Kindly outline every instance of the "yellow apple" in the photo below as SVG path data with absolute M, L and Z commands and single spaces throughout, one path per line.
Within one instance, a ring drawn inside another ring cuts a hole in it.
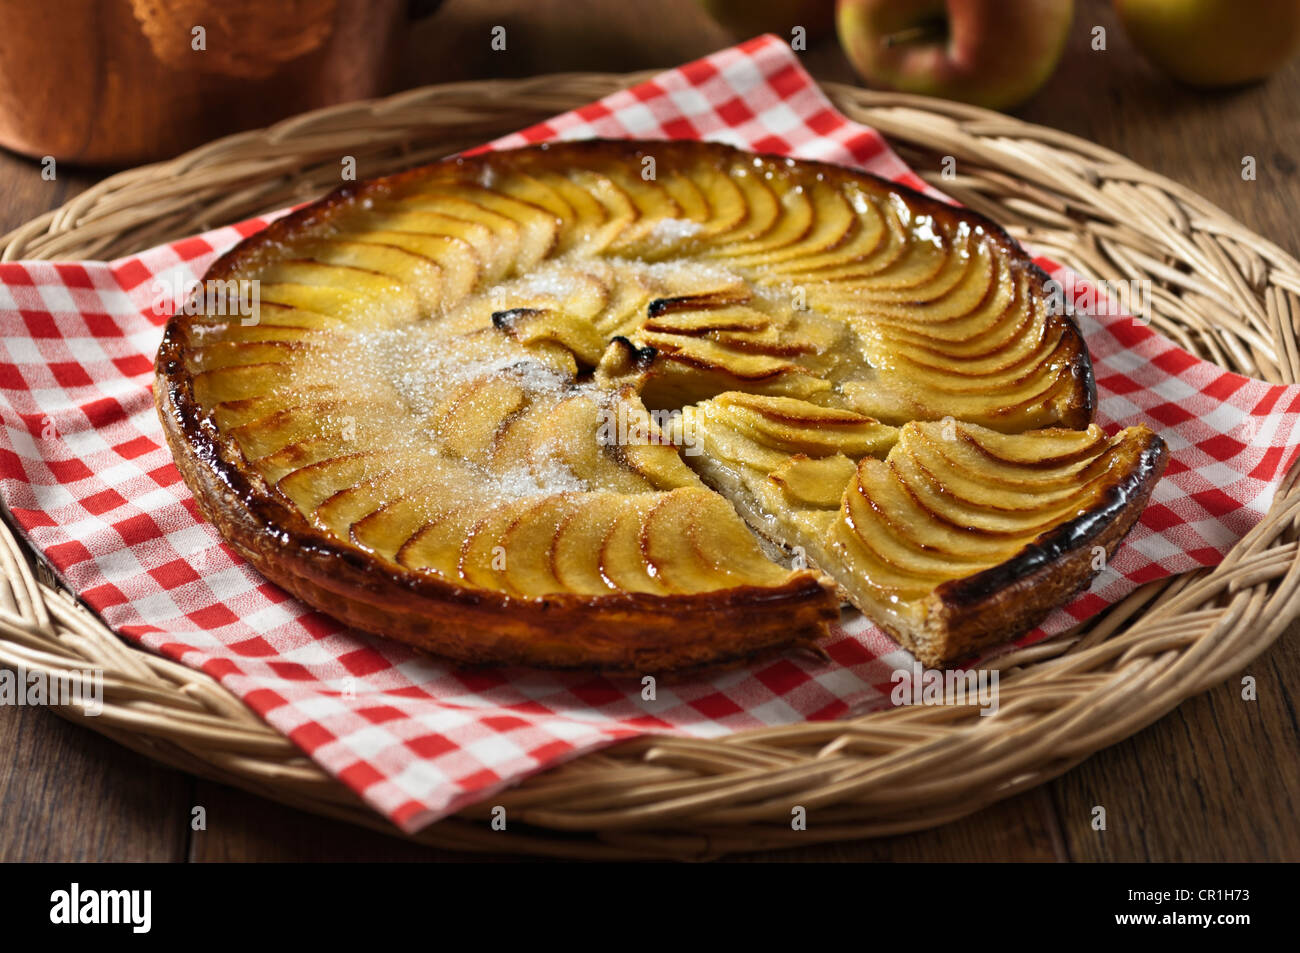
M 840 42 L 855 69 L 869 85 L 964 101 L 999 110 L 1014 107 L 1037 91 L 1052 74 L 1064 49 L 1073 15 L 1073 0 L 838 0 L 836 21 Z
M 1271 74 L 1295 52 L 1300 43 L 1300 0 L 1114 0 L 1114 5 L 1131 39 L 1148 60 L 1180 81 L 1199 87 L 1229 86 L 1259 80 Z

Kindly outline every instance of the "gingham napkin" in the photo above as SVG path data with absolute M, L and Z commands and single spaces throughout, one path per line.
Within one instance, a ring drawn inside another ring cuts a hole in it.
M 355 633 L 306 608 L 249 569 L 201 518 L 165 447 L 150 395 L 152 361 L 164 319 L 153 313 L 160 283 L 180 286 L 200 276 L 219 253 L 266 224 L 261 218 L 109 263 L 0 264 L 0 491 L 11 515 L 64 581 L 123 637 L 209 673 L 396 824 L 411 831 L 539 770 L 610 742 L 645 732 L 672 732 L 702 737 L 811 719 L 831 719 L 887 702 L 892 672 L 913 659 L 859 616 L 849 614 L 826 645 L 828 661 L 798 654 L 705 679 L 658 684 L 655 701 L 643 700 L 641 681 L 513 669 L 461 671 L 392 643 Z M 1213 563 L 1266 512 L 1278 481 L 1296 456 L 1300 390 L 1248 380 L 1195 358 L 1129 317 L 1079 318 L 1095 361 L 1102 424 L 1108 428 L 1144 421 L 1161 432 L 1173 459 L 1142 520 L 1092 589 L 1023 641 L 1028 643 L 1084 619 L 1146 581 Z M 917 188 L 926 188 L 875 132 L 839 116 L 781 40 L 765 36 L 696 62 L 486 147 L 585 137 L 707 138 L 747 148 L 857 166 Z M 1048 260 L 1039 261 L 1060 279 L 1065 274 Z

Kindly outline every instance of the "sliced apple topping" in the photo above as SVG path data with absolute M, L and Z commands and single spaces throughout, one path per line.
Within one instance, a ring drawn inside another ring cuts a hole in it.
M 910 423 L 901 430 L 899 442 L 884 461 L 863 459 L 845 497 L 839 520 L 828 540 L 828 546 L 860 563 L 879 567 L 880 573 L 865 575 L 854 584 L 874 594 L 872 598 L 912 598 L 938 584 L 968 577 L 1049 544 L 1045 537 L 1061 530 L 1059 543 L 1074 544 L 1071 535 L 1083 540 L 1105 523 L 1094 515 L 1106 509 L 1109 499 L 1138 473 L 1157 440 L 1147 428 L 1131 428 L 1108 440 L 1095 425 L 1084 431 L 1042 430 L 1008 437 L 970 424 L 951 426 L 946 436 L 943 424 Z M 1002 448 L 1002 457 L 987 451 L 989 447 Z
M 599 361 L 606 345 L 590 321 L 567 312 L 543 308 L 515 308 L 492 313 L 492 319 L 495 326 L 505 331 L 525 346 L 551 345 L 573 354 L 579 367 L 593 368 Z
M 1050 309 L 1042 274 L 995 224 L 859 173 L 701 143 L 570 143 L 462 158 L 348 189 L 271 227 L 219 263 L 213 276 L 257 285 L 255 315 L 178 314 L 160 352 L 158 399 L 175 446 L 215 439 L 219 453 L 193 454 L 184 471 L 208 510 L 234 506 L 197 473 L 227 466 L 242 468 L 260 507 L 223 518 L 235 534 L 273 512 L 314 534 L 312 553 L 347 550 L 340 574 L 383 572 L 333 587 L 359 605 L 390 597 L 381 611 L 348 610 L 349 623 L 423 632 L 421 644 L 444 647 L 448 640 L 412 615 L 443 610 L 487 640 L 457 657 L 660 665 L 734 658 L 823 631 L 842 592 L 928 660 L 947 660 L 999 626 L 1020 629 L 1087 579 L 1076 554 L 1093 541 L 1108 552 L 1134 519 L 1163 461 L 1156 438 L 1139 429 L 1108 438 L 1090 424 L 1095 394 L 1087 354 L 1075 325 Z M 270 574 L 309 600 L 324 601 L 319 562 L 278 572 L 287 559 L 251 538 L 239 544 Z M 552 621 L 579 604 L 592 608 L 620 631 L 570 644 Z M 1050 577 L 1011 626 L 980 593 L 1009 590 L 1045 571 Z M 703 613 L 697 626 L 726 635 L 676 643 L 673 621 L 683 598 Z M 768 541 L 803 553 L 817 570 L 784 568 Z
M 812 459 L 800 453 L 787 459 L 769 474 L 770 480 L 779 487 L 791 507 L 802 508 L 832 509 L 838 506 L 842 500 L 843 490 L 856 471 L 856 466 L 850 458 L 840 454 Z
M 814 455 L 843 454 L 856 459 L 866 455 L 883 453 L 893 445 L 898 434 L 894 428 L 851 411 L 786 398 L 742 393 L 727 393 L 719 396 L 712 404 L 713 411 L 741 431 L 756 434 L 763 443 L 777 449 Z

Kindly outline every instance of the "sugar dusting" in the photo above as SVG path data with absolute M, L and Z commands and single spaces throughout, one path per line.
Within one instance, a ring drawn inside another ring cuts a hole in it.
M 592 487 L 562 462 L 550 456 L 532 460 L 528 466 L 511 467 L 499 473 L 484 473 L 485 478 L 493 488 L 493 495 L 501 499 L 514 500 L 568 493 L 589 491 Z
M 432 469 L 426 458 L 453 463 L 448 472 L 461 474 L 447 492 L 491 503 L 590 491 L 594 487 L 563 460 L 576 435 L 559 431 L 542 417 L 539 434 L 525 458 L 494 465 L 464 460 L 449 452 L 439 430 L 438 413 L 445 413 L 448 399 L 456 397 L 454 413 L 485 421 L 487 435 L 516 414 L 547 415 L 563 401 L 582 394 L 604 405 L 617 396 L 588 380 L 577 381 L 493 325 L 492 313 L 517 307 L 577 308 L 597 325 L 615 302 L 635 298 L 626 291 L 633 286 L 658 296 L 710 290 L 740 283 L 741 276 L 717 264 L 672 259 L 650 262 L 635 258 L 584 258 L 564 256 L 541 263 L 525 275 L 502 281 L 459 302 L 447 310 L 399 326 L 363 329 L 313 353 L 319 357 L 301 371 L 305 382 L 357 395 L 368 446 L 384 446 L 382 466 L 404 460 L 416 469 Z M 488 386 L 474 386 L 507 381 L 522 390 L 522 406 L 495 422 L 484 415 L 501 412 Z M 669 241 L 699 230 L 695 223 L 666 219 L 660 236 Z M 644 315 L 639 310 L 628 317 L 640 321 Z
M 659 244 L 673 244 L 695 236 L 703 230 L 703 226 L 698 222 L 687 219 L 677 219 L 665 218 L 656 222 L 650 233 L 650 240 Z

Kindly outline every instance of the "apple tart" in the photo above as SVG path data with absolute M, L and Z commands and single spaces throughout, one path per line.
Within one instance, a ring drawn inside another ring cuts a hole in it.
M 251 318 L 202 302 L 170 320 L 157 359 L 156 401 L 175 460 L 203 512 L 258 570 L 307 603 L 353 626 L 459 660 L 644 673 L 726 663 L 817 640 L 847 598 L 930 665 L 943 665 L 1026 630 L 1085 585 L 1137 518 L 1166 461 L 1162 442 L 1142 427 L 1108 437 L 1090 423 L 1096 396 L 1086 348 L 1070 318 L 1052 312 L 1042 273 L 1000 228 L 980 217 L 859 172 L 699 143 L 588 141 L 464 157 L 339 190 L 247 239 L 211 267 L 203 285 L 254 291 Z

